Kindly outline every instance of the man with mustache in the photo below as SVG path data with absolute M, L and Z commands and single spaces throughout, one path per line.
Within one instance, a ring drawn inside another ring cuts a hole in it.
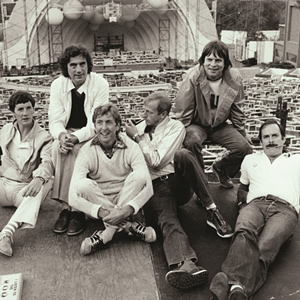
M 216 40 L 207 44 L 204 48 L 198 64 L 189 70 L 179 89 L 175 102 L 176 114 L 176 118 L 184 124 L 186 128 L 186 136 L 184 142 L 184 146 L 196 155 L 203 168 L 204 164 L 202 154 L 203 142 L 208 139 L 224 147 L 229 151 L 229 155 L 224 156 L 221 160 L 215 161 L 212 167 L 213 171 L 223 187 L 228 189 L 233 187 L 232 177 L 239 171 L 241 163 L 245 155 L 252 153 L 252 149 L 250 145 L 251 139 L 245 130 L 245 123 L 246 117 L 240 107 L 244 99 L 244 95 L 242 79 L 237 70 L 231 68 L 232 64 L 230 60 L 227 46 L 220 41 Z M 232 124 L 227 124 L 229 120 Z
M 259 137 L 263 147 L 263 151 L 247 155 L 242 163 L 241 168 L 240 186 L 238 192 L 238 204 L 240 209 L 231 246 L 226 259 L 222 265 L 220 273 L 216 274 L 211 283 L 210 288 L 213 295 L 213 300 L 246 300 L 251 298 L 266 281 L 268 269 L 275 258 L 282 245 L 291 238 L 296 228 L 298 221 L 300 190 L 300 155 L 287 153 L 284 152 L 285 137 L 283 127 L 275 120 L 268 120 L 260 126 Z

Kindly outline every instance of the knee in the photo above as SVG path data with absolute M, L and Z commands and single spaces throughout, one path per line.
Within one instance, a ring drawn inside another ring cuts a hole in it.
M 86 178 L 81 180 L 79 181 L 81 182 L 76 182 L 76 185 L 73 185 L 73 192 L 80 196 L 87 194 L 88 194 L 95 185 L 97 186 L 97 183 L 94 181 L 88 178 Z

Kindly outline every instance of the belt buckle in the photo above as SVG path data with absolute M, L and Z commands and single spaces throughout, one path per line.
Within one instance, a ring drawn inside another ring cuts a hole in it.
M 163 181 L 168 179 L 168 175 L 164 175 L 160 177 L 160 180 Z

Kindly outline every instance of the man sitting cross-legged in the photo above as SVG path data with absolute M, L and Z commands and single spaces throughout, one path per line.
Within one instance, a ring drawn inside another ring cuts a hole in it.
M 156 240 L 156 235 L 154 229 L 150 227 L 146 227 L 142 224 L 138 222 L 129 222 L 128 217 L 137 213 L 153 194 L 152 186 L 150 176 L 142 153 L 138 145 L 126 136 L 120 133 L 121 125 L 121 117 L 116 106 L 110 103 L 96 107 L 93 115 L 96 137 L 83 146 L 77 157 L 69 191 L 71 206 L 79 210 L 96 219 L 102 219 L 106 228 L 104 231 L 98 230 L 90 237 L 86 238 L 81 245 L 80 254 L 85 255 L 90 254 L 91 252 L 105 248 L 107 243 L 111 241 L 116 231 L 123 229 L 129 233 L 147 242 L 152 242 Z
M 13 256 L 13 236 L 17 228 L 34 228 L 36 223 L 41 203 L 46 197 L 52 186 L 52 180 L 49 180 L 53 173 L 53 166 L 51 160 L 51 149 L 52 139 L 49 133 L 38 125 L 38 123 L 33 119 L 35 102 L 33 98 L 28 92 L 22 91 L 17 91 L 9 98 L 9 108 L 13 112 L 15 119 L 12 123 L 6 124 L 2 129 L 0 135 L 0 144 L 3 154 L 1 159 L 2 163 L 0 167 L 0 206 L 13 206 L 17 207 L 15 212 L 7 224 L 2 230 L 0 234 L 0 253 L 9 256 Z

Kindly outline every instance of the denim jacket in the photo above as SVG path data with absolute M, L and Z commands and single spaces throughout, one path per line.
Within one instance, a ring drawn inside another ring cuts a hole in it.
M 187 73 L 185 78 L 180 87 L 175 102 L 176 119 L 182 121 L 185 126 L 192 124 L 197 124 L 203 127 L 216 128 L 225 122 L 229 119 L 237 130 L 245 137 L 245 125 L 246 117 L 239 107 L 243 102 L 244 98 L 244 93 L 241 76 L 236 69 L 227 69 L 224 73 L 220 88 L 220 94 L 219 96 L 221 100 L 217 108 L 214 122 L 212 122 L 210 110 L 210 99 L 211 91 L 205 72 L 204 67 L 198 64 L 190 69 Z
M 17 129 L 16 121 L 6 124 L 2 129 L 0 133 L 0 144 L 3 154 L 1 158 L 2 164 L 0 167 L 0 176 L 19 182 L 30 182 L 35 177 L 39 176 L 43 178 L 47 181 L 50 179 L 53 174 L 54 168 L 51 159 L 51 153 L 52 137 L 47 131 L 39 126 L 37 122 L 34 121 L 34 125 L 27 137 L 30 148 L 30 153 L 21 171 L 16 162 L 11 159 L 8 147 L 14 136 Z

